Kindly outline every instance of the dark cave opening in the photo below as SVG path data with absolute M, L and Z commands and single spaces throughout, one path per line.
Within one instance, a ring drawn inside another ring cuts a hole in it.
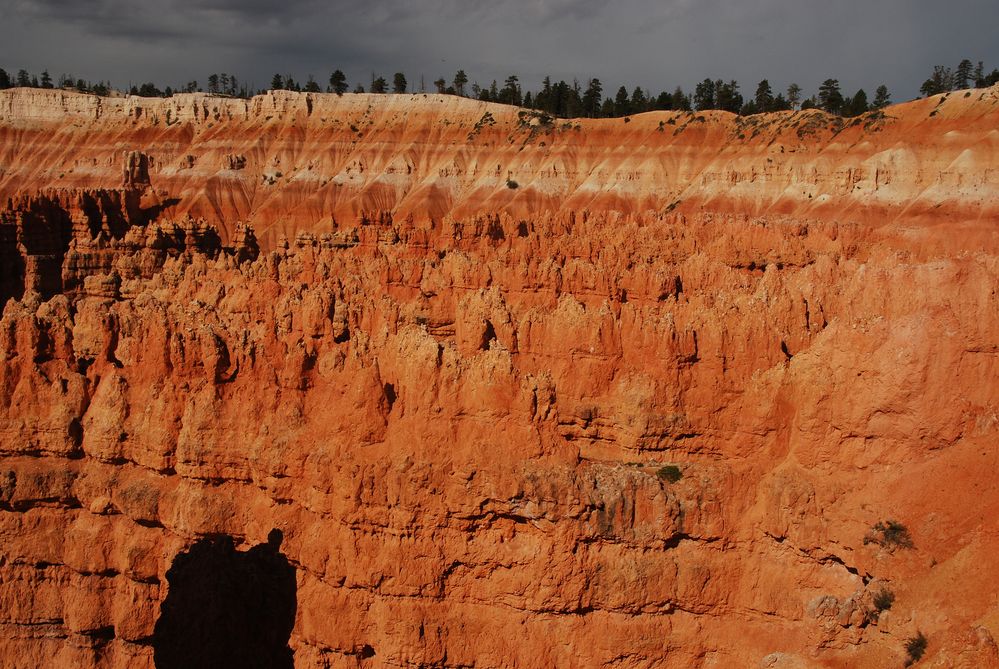
M 201 539 L 176 557 L 167 574 L 169 592 L 162 605 L 153 636 L 154 664 L 159 669 L 257 668 L 292 669 L 293 655 L 288 643 L 295 621 L 297 602 L 295 569 L 279 550 L 284 535 L 278 530 L 272 530 L 267 541 L 244 552 L 237 551 L 232 536 L 222 535 Z

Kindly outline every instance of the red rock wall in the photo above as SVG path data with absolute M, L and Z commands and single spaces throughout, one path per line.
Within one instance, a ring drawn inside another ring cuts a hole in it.
M 977 667 L 999 665 L 994 533 L 999 341 L 999 277 L 992 186 L 979 184 L 978 201 L 958 190 L 937 220 L 915 205 L 896 216 L 835 217 L 832 206 L 764 216 L 732 214 L 734 188 L 773 197 L 751 183 L 718 189 L 717 212 L 548 211 L 526 216 L 511 203 L 534 196 L 524 184 L 497 213 L 408 218 L 404 205 L 364 207 L 382 214 L 303 228 L 290 245 L 254 257 L 242 227 L 231 251 L 179 243 L 169 208 L 155 225 L 130 229 L 104 263 L 80 264 L 83 290 L 44 301 L 34 292 L 6 305 L 0 329 L 0 666 L 153 666 L 156 624 L 175 557 L 201 538 L 229 534 L 241 550 L 266 543 L 273 528 L 283 531 L 282 553 L 295 570 L 296 614 L 290 641 L 296 666 L 721 667 L 901 666 L 906 639 L 921 631 L 929 638 L 928 660 L 944 666 Z M 390 116 L 401 102 L 388 97 L 365 151 L 392 153 L 411 117 Z M 870 541 L 872 525 L 889 518 L 907 526 L 914 548 L 894 548 Z M 929 135 L 897 148 L 918 164 L 942 160 L 930 150 L 946 140 Z M 970 129 L 994 113 L 989 102 L 959 100 Z M 221 133 L 229 124 L 198 113 L 184 132 Z M 845 157 L 893 131 L 853 129 L 859 138 Z M 891 610 L 877 614 L 872 596 L 885 586 L 897 596 Z M 176 211 L 196 211 L 201 192 L 181 189 Z M 155 172 L 163 160 L 150 151 L 152 186 L 175 196 Z M 683 475 L 674 483 L 656 474 L 670 463 Z M 0 144 L 11 156 L 11 121 Z M 904 169 L 892 183 L 918 181 Z M 587 147 L 589 125 L 575 141 Z
M 207 219 L 228 239 L 237 220 L 252 224 L 267 248 L 302 231 L 329 232 L 332 218 L 348 225 L 365 213 L 391 212 L 397 220 L 457 220 L 497 212 L 525 218 L 572 212 L 723 212 L 741 215 L 792 215 L 800 219 L 935 226 L 944 223 L 969 227 L 962 235 L 969 245 L 994 232 L 982 217 L 995 217 L 999 174 L 999 87 L 919 100 L 849 121 L 815 110 L 740 118 L 724 112 L 642 114 L 628 119 L 560 120 L 506 106 L 441 95 L 336 95 L 274 92 L 244 101 L 191 93 L 167 99 L 108 98 L 36 89 L 0 90 L 0 198 L 42 187 L 106 189 L 122 185 L 122 159 L 136 149 L 148 155 L 147 164 L 127 166 L 124 179 L 147 178 L 171 198 L 173 215 Z

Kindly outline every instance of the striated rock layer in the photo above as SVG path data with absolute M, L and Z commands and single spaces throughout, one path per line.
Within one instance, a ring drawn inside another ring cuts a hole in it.
M 501 212 L 520 217 L 587 211 L 700 213 L 704 211 L 885 224 L 958 225 L 969 241 L 994 230 L 983 224 L 999 214 L 999 87 L 932 97 L 845 121 L 817 110 L 739 117 L 723 112 L 656 112 L 623 119 L 561 120 L 507 106 L 442 95 L 328 95 L 275 91 L 246 101 L 191 93 L 166 99 L 108 98 L 40 89 L 0 90 L 0 201 L 16 193 L 51 187 L 97 189 L 120 185 L 122 153 L 139 149 L 148 155 L 148 164 L 126 168 L 125 178 L 143 168 L 157 185 L 178 200 L 171 213 L 207 219 L 228 239 L 238 221 L 252 224 L 267 247 L 300 231 L 327 232 L 332 224 L 390 212 L 396 220 L 440 221 Z
M 844 128 L 818 113 L 756 117 L 656 114 L 615 121 L 519 121 L 515 110 L 451 98 L 272 95 L 246 102 L 205 98 L 103 100 L 54 92 L 0 92 L 0 186 L 12 198 L 0 216 L 0 276 L 6 301 L 0 333 L 0 667 L 163 667 L 182 620 L 173 586 L 213 587 L 189 568 L 203 556 L 262 587 L 261 569 L 294 570 L 294 586 L 261 600 L 278 603 L 296 667 L 882 667 L 903 665 L 907 638 L 926 634 L 926 666 L 998 667 L 996 438 L 999 431 L 999 243 L 997 239 L 997 90 L 894 107 Z M 907 528 L 890 534 L 873 528 L 891 519 Z M 276 158 L 295 167 L 284 176 L 270 171 Z

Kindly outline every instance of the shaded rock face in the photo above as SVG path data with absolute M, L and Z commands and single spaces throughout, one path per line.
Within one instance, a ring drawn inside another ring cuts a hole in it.
M 251 226 L 228 233 L 165 208 L 115 234 L 72 235 L 62 262 L 60 290 L 50 296 L 27 290 L 5 303 L 0 330 L 0 666 L 151 667 L 238 655 L 195 624 L 204 657 L 189 655 L 190 615 L 210 615 L 267 647 L 255 656 L 300 667 L 414 666 L 565 667 L 838 667 L 902 665 L 906 640 L 923 631 L 929 640 L 925 662 L 971 668 L 996 663 L 995 534 L 999 373 L 999 244 L 983 221 L 928 225 L 919 213 L 902 225 L 875 218 L 686 212 L 567 211 L 524 216 L 501 210 L 441 219 L 375 209 L 297 231 L 260 251 Z M 910 546 L 870 538 L 889 519 L 905 526 Z M 996 206 L 993 191 L 981 190 L 982 209 Z M 195 105 L 197 123 L 213 114 Z
M 292 652 L 287 643 L 296 619 L 295 570 L 280 552 L 281 532 L 273 529 L 266 543 L 255 546 L 244 552 L 235 551 L 233 538 L 227 535 L 202 539 L 177 556 L 166 575 L 169 593 L 163 602 L 153 635 L 154 662 L 156 669 L 183 669 L 241 667 L 268 669 L 289 669 L 294 666 Z
M 25 291 L 35 292 L 47 298 L 62 292 L 73 292 L 87 270 L 109 269 L 98 260 L 97 264 L 89 267 L 86 260 L 81 263 L 88 250 L 102 248 L 120 241 L 133 226 L 143 226 L 155 215 L 141 206 L 142 191 L 131 189 L 118 190 L 51 190 L 11 198 L 0 212 L 0 254 L 5 266 L 0 272 L 0 299 L 21 298 Z

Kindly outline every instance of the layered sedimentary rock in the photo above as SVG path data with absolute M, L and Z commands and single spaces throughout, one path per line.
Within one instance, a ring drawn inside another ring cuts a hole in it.
M 102 216 L 81 216 L 78 195 L 13 195 L 0 235 L 59 239 L 60 285 L 44 290 L 28 280 L 5 306 L 0 327 L 0 666 L 169 667 L 186 607 L 223 572 L 265 595 L 236 597 L 237 607 L 272 607 L 298 667 L 412 666 L 901 667 L 907 639 L 925 633 L 928 665 L 968 667 L 999 666 L 994 474 L 999 456 L 999 244 L 996 240 L 996 93 L 995 89 L 894 107 L 849 126 L 813 113 L 743 119 L 715 114 L 554 123 L 453 98 L 273 95 L 246 102 L 205 98 L 100 100 L 63 94 L 56 110 L 22 92 L 0 121 L 1 187 L 19 191 L 52 186 L 47 169 L 22 147 L 39 127 L 65 127 L 66 156 L 76 155 L 73 124 L 87 127 L 95 162 L 66 186 L 108 189 Z M 301 178 L 309 159 L 335 178 L 352 159 L 366 166 L 338 186 Z M 546 150 L 577 166 L 558 175 L 519 171 Z M 276 157 L 300 167 L 295 180 L 259 171 Z M 26 277 L 33 253 L 0 243 L 0 259 L 20 259 Z M 740 177 L 769 156 L 773 172 Z M 444 171 L 442 159 L 466 161 L 458 174 Z M 270 239 L 259 254 L 254 227 Z
M 147 175 L 177 201 L 170 213 L 207 219 L 227 240 L 238 220 L 252 225 L 267 247 L 302 230 L 326 233 L 333 220 L 344 223 L 390 211 L 397 220 L 442 220 L 499 212 L 521 217 L 588 211 L 700 213 L 706 211 L 752 215 L 792 215 L 802 219 L 853 220 L 875 225 L 974 222 L 997 215 L 999 89 L 994 87 L 920 100 L 848 120 L 815 111 L 738 117 L 722 112 L 659 112 L 618 119 L 564 120 L 510 107 L 441 95 L 326 95 L 275 91 L 246 101 L 191 93 L 166 99 L 109 98 L 37 89 L 0 90 L 0 199 L 42 187 L 102 189 L 119 185 L 123 153 L 138 150 L 148 155 Z

